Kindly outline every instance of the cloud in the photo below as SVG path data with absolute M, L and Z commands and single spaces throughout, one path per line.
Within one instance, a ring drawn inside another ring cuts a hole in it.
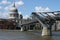
M 24 2 L 20 0 L 20 1 L 15 2 L 16 6 L 20 6 L 24 4 Z
M 26 15 L 22 17 L 25 19 L 30 18 L 28 17 L 30 16 Z
M 9 18 L 9 14 L 6 12 L 0 12 L 0 18 Z
M 17 13 L 21 14 L 23 13 L 19 12 Z
M 3 8 L 6 10 L 7 10 L 10 8 L 8 7 Z
M 44 8 L 40 6 L 36 6 L 35 8 L 35 12 L 48 12 L 53 11 L 48 7 Z M 48 15 L 53 16 L 51 15 L 55 16 L 51 13 L 48 13 Z M 47 16 L 45 13 L 44 16 Z M 56 12 L 55 14 L 57 14 Z
M 2 8 L 2 6 L 0 6 L 0 11 Z
M 16 1 L 14 0 L 16 5 L 16 6 L 20 6 L 24 4 L 25 3 L 21 0 Z M 13 2 L 6 0 L 2 0 L 0 3 L 1 4 L 13 4 Z
M 18 1 L 16 1 L 15 4 L 16 7 L 22 6 L 24 3 L 22 0 Z M 14 3 L 11 3 L 11 4 L 7 6 L 3 9 L 8 10 L 11 8 L 12 8 L 12 7 Z
M 6 6 L 4 9 L 5 11 L 9 11 L 10 8 L 12 8 L 12 5 L 8 5 L 10 6 Z
M 10 4 L 12 3 L 6 0 L 2 0 L 0 3 L 1 4 Z
M 45 11 L 51 11 L 51 9 L 47 7 L 46 6 Z
M 44 8 L 40 6 L 36 6 L 35 9 L 36 12 L 42 12 L 51 11 L 51 9 L 47 7 L 45 8 Z

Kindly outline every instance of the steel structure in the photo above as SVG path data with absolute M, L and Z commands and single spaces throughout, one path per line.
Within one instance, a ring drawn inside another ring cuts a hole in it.
M 39 22 L 43 26 L 43 30 L 44 30 L 42 33 L 42 35 L 52 35 L 51 29 L 52 29 L 52 26 L 57 20 L 60 20 L 60 16 L 59 15 L 60 15 L 60 11 L 53 11 L 53 12 L 33 12 L 32 15 L 35 17 L 36 20 L 38 20 Z M 44 32 L 45 30 L 49 30 L 50 34 L 48 34 L 48 32 L 47 31 L 46 32 Z M 55 13 L 57 13 L 55 14 Z M 44 30 L 44 29 L 46 29 Z M 44 34 L 45 33 L 45 34 Z

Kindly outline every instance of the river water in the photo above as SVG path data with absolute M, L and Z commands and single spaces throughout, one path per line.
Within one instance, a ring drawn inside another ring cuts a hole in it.
M 60 40 L 60 32 L 53 32 L 53 35 L 51 36 L 47 36 L 43 37 L 41 36 L 41 32 L 34 31 L 28 32 L 30 31 L 25 32 L 15 31 L 0 31 L 0 40 Z

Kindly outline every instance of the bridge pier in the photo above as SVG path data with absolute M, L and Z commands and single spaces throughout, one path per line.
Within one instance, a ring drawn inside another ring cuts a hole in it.
M 24 31 L 24 27 L 21 27 L 21 31 Z
M 50 28 L 46 27 L 43 27 L 42 34 L 42 36 L 51 36 L 52 35 L 51 26 Z

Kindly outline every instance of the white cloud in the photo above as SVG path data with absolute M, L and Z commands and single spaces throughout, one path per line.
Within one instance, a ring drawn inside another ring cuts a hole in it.
M 9 11 L 9 9 L 13 6 L 10 5 L 8 7 L 7 5 L 4 9 L 6 10 L 4 11 Z
M 16 1 L 15 4 L 16 7 L 21 6 L 25 3 L 21 0 L 20 1 Z M 12 8 L 12 7 L 14 3 L 9 4 L 11 5 L 5 7 L 5 8 L 3 9 L 8 10 L 11 8 Z
M 51 11 L 51 8 L 50 10 L 47 6 L 45 9 L 45 11 Z
M 35 8 L 35 12 L 50 12 L 53 11 L 49 8 L 48 7 L 44 8 L 40 6 L 36 6 Z M 48 15 L 53 15 L 54 16 L 52 13 L 48 13 Z M 48 16 L 46 15 L 44 14 L 44 16 Z M 55 12 L 55 14 L 56 14 L 56 13 Z
M 26 15 L 22 17 L 25 19 L 30 18 L 28 17 L 30 16 Z
M 16 6 L 20 6 L 24 4 L 25 3 L 21 0 L 17 0 L 19 1 L 15 1 Z M 13 4 L 13 2 L 6 0 L 2 0 L 0 3 L 1 4 Z
M 0 18 L 9 18 L 9 13 L 7 12 L 0 12 Z
M 8 7 L 3 8 L 6 10 L 7 10 L 10 8 Z
M 24 4 L 24 2 L 20 0 L 21 1 L 15 2 L 16 6 L 20 6 Z
M 0 3 L 1 4 L 10 4 L 12 3 L 6 0 L 2 0 Z
M 0 11 L 2 8 L 2 6 L 0 6 Z
M 21 14 L 23 13 L 19 12 L 17 13 Z
M 51 11 L 48 7 L 44 8 L 40 6 L 36 6 L 35 9 L 36 12 L 42 12 Z

